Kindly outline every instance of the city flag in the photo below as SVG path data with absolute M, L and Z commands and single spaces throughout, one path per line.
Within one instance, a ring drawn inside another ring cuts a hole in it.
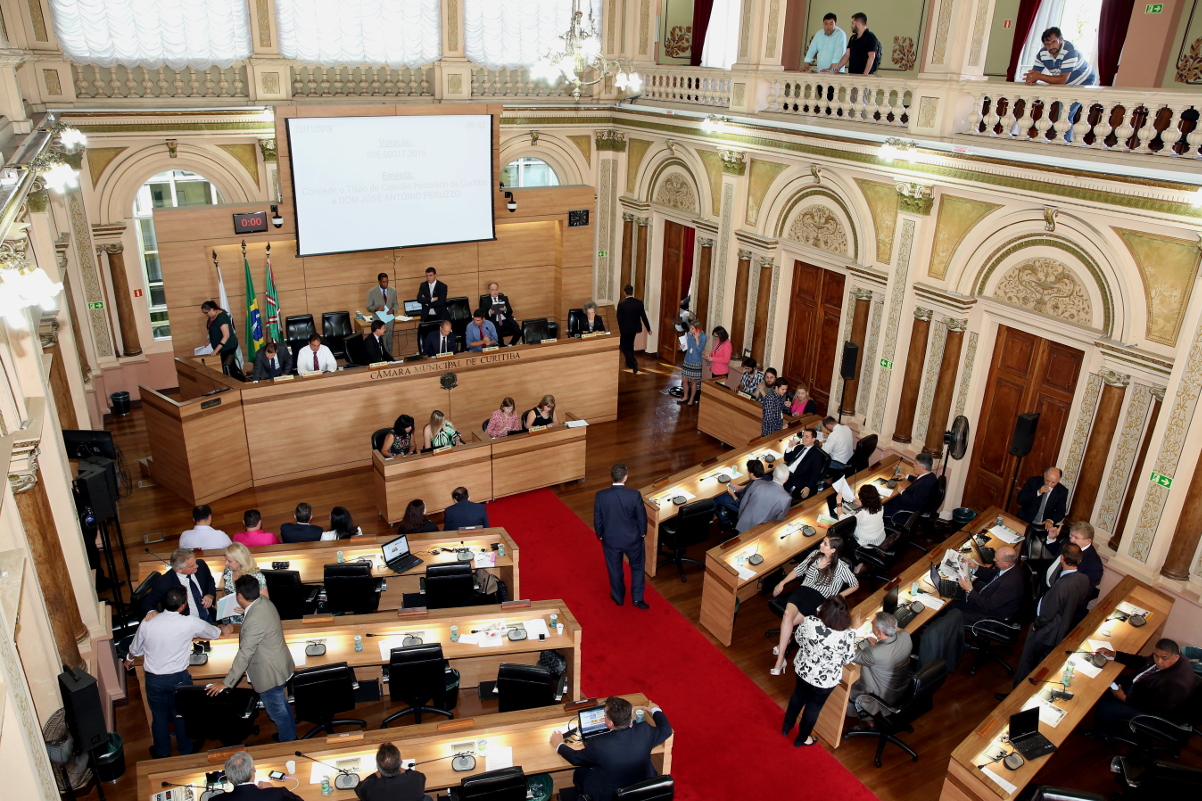
M 217 273 L 219 286 L 218 300 L 222 309 L 228 312 L 229 308 L 229 304 L 228 297 L 220 267 L 217 263 L 217 258 L 214 250 L 213 258 Z M 240 343 L 235 353 L 235 361 L 238 366 L 242 367 L 244 362 L 241 345 Z
M 254 289 L 252 276 L 248 261 L 245 255 L 245 243 L 243 247 L 246 293 L 246 329 L 247 357 L 252 363 L 258 350 L 262 348 L 265 342 L 262 316 L 258 304 L 257 295 Z
M 270 245 L 268 243 L 266 261 L 266 296 L 267 332 L 268 337 L 276 342 L 281 342 L 280 313 L 278 294 L 274 280 L 270 254 Z

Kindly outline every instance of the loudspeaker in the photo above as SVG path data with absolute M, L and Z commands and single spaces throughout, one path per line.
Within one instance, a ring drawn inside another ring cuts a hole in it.
M 89 675 L 86 671 L 67 669 L 57 677 L 65 709 L 66 721 L 68 728 L 76 738 L 82 750 L 91 750 L 104 744 L 107 738 L 107 733 L 100 696 L 95 678 Z
M 1040 413 L 1024 413 L 1017 416 L 1009 453 L 1020 458 L 1027 456 L 1031 451 L 1040 416 Z
M 95 518 L 98 522 L 108 520 L 117 515 L 115 483 L 115 475 L 110 477 L 111 471 L 89 460 L 81 462 L 78 475 L 75 482 L 78 492 L 79 503 L 92 509 Z
M 840 375 L 844 381 L 857 378 L 856 369 L 858 358 L 858 344 L 849 341 L 844 343 Z

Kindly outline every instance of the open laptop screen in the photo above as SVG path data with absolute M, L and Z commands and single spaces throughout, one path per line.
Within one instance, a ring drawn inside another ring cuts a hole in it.
M 1010 716 L 1008 736 L 1011 741 L 1038 731 L 1039 713 L 1037 706 Z
M 401 535 L 382 546 L 383 555 L 386 563 L 394 561 L 407 555 L 410 551 L 407 541 L 407 536 Z
M 605 710 L 604 706 L 598 706 L 592 708 L 581 710 L 579 714 L 580 718 L 580 724 L 581 738 L 585 739 L 604 732 L 608 730 L 605 719 Z
M 882 611 L 886 613 L 893 614 L 896 610 L 898 605 L 899 587 L 900 586 L 896 585 L 886 593 L 882 602 Z
M 422 304 L 416 300 L 406 300 L 404 303 L 404 311 L 407 316 L 420 313 L 422 309 Z

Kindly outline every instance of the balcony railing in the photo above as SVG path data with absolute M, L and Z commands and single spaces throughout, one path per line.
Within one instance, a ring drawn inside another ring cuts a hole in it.
M 414 68 L 393 68 L 386 66 L 348 66 L 298 65 L 291 68 L 292 97 L 429 97 L 433 97 L 433 68 L 429 66 Z
M 715 108 L 728 108 L 730 104 L 732 79 L 729 71 L 710 68 L 691 68 L 657 67 L 647 71 L 644 78 L 643 99 L 677 103 L 693 104 Z
M 554 84 L 532 78 L 528 69 L 522 68 L 490 70 L 483 68 L 472 69 L 471 91 L 472 97 L 502 98 L 510 97 L 519 98 L 557 98 L 570 97 L 572 93 L 572 86 L 562 81 Z M 592 97 L 594 86 L 583 86 L 581 89 L 582 97 Z
M 914 94 L 912 83 L 859 75 L 802 73 L 794 77 L 773 79 L 768 82 L 766 111 L 814 119 L 828 119 L 904 128 L 909 124 L 909 110 Z
M 72 64 L 76 96 L 80 98 L 156 98 L 177 97 L 200 98 L 248 98 L 247 75 L 245 65 L 238 65 L 228 68 L 211 67 L 203 70 L 187 69 L 178 71 L 167 68 L 150 69 L 139 67 L 130 68 L 119 65 L 111 68 Z

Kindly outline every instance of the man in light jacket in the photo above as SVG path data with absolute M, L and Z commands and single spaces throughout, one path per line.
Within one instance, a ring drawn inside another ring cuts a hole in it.
M 848 715 L 861 717 L 861 721 L 855 728 L 859 730 L 875 728 L 875 721 L 869 716 L 889 713 L 875 698 L 879 698 L 887 704 L 893 704 L 903 696 L 909 683 L 908 665 L 913 646 L 909 632 L 898 629 L 896 617 L 891 613 L 879 612 L 873 617 L 871 637 L 866 640 L 867 646 L 856 654 L 852 661 L 862 666 L 860 679 L 851 687 L 847 711 Z

